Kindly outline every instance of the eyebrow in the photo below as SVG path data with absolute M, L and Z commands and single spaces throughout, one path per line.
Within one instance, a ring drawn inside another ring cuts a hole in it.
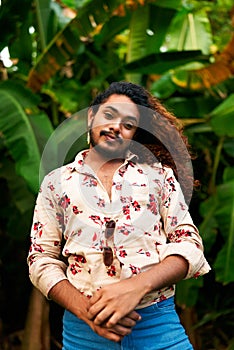
M 117 110 L 115 107 L 114 107 L 110 105 L 106 105 L 108 106 L 105 106 L 105 108 L 110 109 L 115 113 L 119 114 L 118 108 Z M 137 118 L 134 116 L 128 115 L 130 116 L 126 116 L 126 118 L 131 119 L 137 122 Z

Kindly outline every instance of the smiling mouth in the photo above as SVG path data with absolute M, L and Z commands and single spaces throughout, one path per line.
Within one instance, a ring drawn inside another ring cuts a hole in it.
M 118 136 L 117 136 L 111 132 L 105 131 L 104 130 L 100 132 L 100 136 L 105 136 L 107 142 L 108 141 L 116 141 L 120 143 L 122 142 L 122 139 Z

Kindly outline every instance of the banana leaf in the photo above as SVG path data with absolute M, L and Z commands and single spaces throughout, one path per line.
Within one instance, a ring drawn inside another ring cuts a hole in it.
M 0 114 L 0 126 L 1 136 L 5 145 L 16 164 L 16 172 L 25 179 L 31 190 L 35 193 L 38 191 L 39 183 L 38 173 L 40 161 L 40 154 L 36 139 L 28 118 L 18 100 L 8 92 L 0 89 L 0 103 L 1 107 Z
M 219 252 L 216 260 L 214 264 L 216 275 L 216 280 L 225 284 L 232 282 L 234 282 L 234 272 L 233 268 L 234 264 L 234 183 L 233 178 L 232 180 L 217 186 L 217 197 L 219 203 L 215 215 L 220 227 L 221 233 L 224 239 L 224 244 L 222 248 Z
M 65 28 L 58 33 L 42 53 L 39 58 L 35 66 L 31 69 L 28 80 L 28 86 L 35 92 L 40 90 L 42 85 L 46 82 L 59 70 L 63 67 L 67 60 L 75 56 L 84 45 L 84 42 L 89 42 L 95 34 L 98 25 L 103 25 L 113 11 L 122 1 L 118 1 L 94 0 L 96 1 L 89 2 L 83 7 L 79 9 L 77 16 L 66 25 Z
M 69 162 L 74 160 L 75 155 L 81 150 L 87 147 L 87 118 L 86 109 L 79 112 L 67 119 L 57 127 L 51 135 L 46 144 L 43 151 L 41 159 L 39 174 L 39 178 L 40 182 L 47 173 L 56 168 L 60 167 L 65 164 Z
M 146 74 L 162 74 L 172 69 L 180 66 L 186 64 L 195 60 L 200 62 L 207 61 L 207 56 L 203 55 L 200 50 L 192 50 L 190 51 L 183 51 L 179 52 L 179 51 L 159 53 L 151 54 L 144 57 L 133 62 L 126 64 L 124 67 L 127 72 L 138 72 Z
M 219 136 L 225 136 L 234 137 L 234 120 L 233 116 L 234 112 L 234 94 L 231 94 L 228 98 L 210 113 L 211 118 L 210 122 L 213 129 L 215 133 Z

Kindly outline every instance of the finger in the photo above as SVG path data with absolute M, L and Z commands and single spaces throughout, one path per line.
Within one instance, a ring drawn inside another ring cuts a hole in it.
M 95 318 L 98 314 L 99 313 L 102 311 L 103 307 L 103 306 L 100 302 L 98 303 L 97 303 L 91 306 L 88 311 L 87 315 L 90 320 L 94 320 Z
M 107 321 L 106 320 L 106 325 L 108 328 L 112 328 L 114 326 L 118 323 L 119 323 L 120 319 L 121 319 L 126 316 L 122 316 L 124 315 L 120 313 L 118 313 L 120 312 L 115 311 L 115 312 L 110 314 Z
M 115 326 L 111 328 L 112 332 L 113 332 L 123 337 L 130 334 L 132 332 L 132 328 L 130 327 L 126 327 L 119 325 L 121 324 L 116 324 Z
M 108 319 L 112 316 L 113 318 L 112 313 L 113 312 L 106 307 L 104 308 L 98 312 L 93 320 L 95 324 L 96 325 L 100 325 L 106 322 L 107 323 L 109 323 Z M 110 326 L 112 326 L 116 324 L 118 322 L 113 322 L 115 323 L 111 323 Z
M 90 298 L 89 303 L 91 304 L 89 305 L 93 305 L 101 298 L 101 294 L 97 292 Z
M 114 331 L 113 329 L 107 329 L 106 327 L 94 326 L 94 331 L 101 336 L 110 340 L 115 341 L 113 342 L 118 342 L 122 340 L 124 336 L 124 334 L 122 335 L 121 333 L 125 333 L 122 331 L 118 332 L 118 330 Z
M 131 312 L 125 316 L 128 317 L 136 321 L 137 321 L 141 320 L 141 316 L 135 311 L 133 311 Z
M 118 323 L 118 325 L 120 325 L 125 327 L 129 327 L 131 328 L 135 326 L 137 321 L 132 319 L 128 317 L 123 317 L 125 318 L 120 319 Z

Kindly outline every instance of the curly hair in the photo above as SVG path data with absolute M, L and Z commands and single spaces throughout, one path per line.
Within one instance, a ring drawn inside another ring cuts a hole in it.
M 193 174 L 191 164 L 191 149 L 186 136 L 184 135 L 182 123 L 170 112 L 165 108 L 159 100 L 143 87 L 129 82 L 122 81 L 120 82 L 113 82 L 105 91 L 98 94 L 90 105 L 95 115 L 100 104 L 104 103 L 111 95 L 115 94 L 128 96 L 137 106 L 140 116 L 140 121 L 139 126 L 134 136 L 133 141 L 130 147 L 131 151 L 137 154 L 141 163 L 145 162 L 152 165 L 156 160 L 164 166 L 172 168 L 173 171 L 183 190 L 185 197 L 191 197 L 191 186 L 193 189 Z

